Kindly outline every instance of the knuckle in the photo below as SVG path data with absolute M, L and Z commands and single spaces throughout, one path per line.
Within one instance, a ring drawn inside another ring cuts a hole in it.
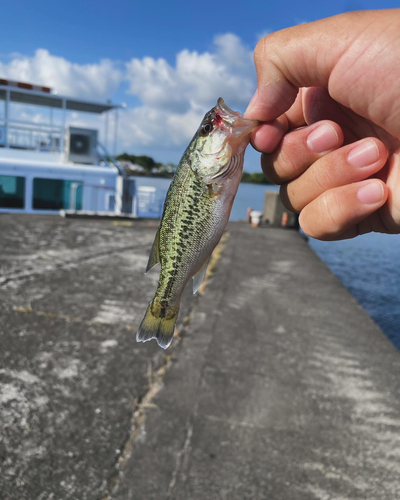
M 263 153 L 261 157 L 261 166 L 266 179 L 273 183 L 278 185 L 282 183 L 281 179 L 277 173 L 275 168 L 275 164 L 273 159 L 273 155 L 269 154 Z
M 289 193 L 289 185 L 287 182 L 280 187 L 280 196 L 283 206 L 294 213 L 296 213 L 300 210 L 297 210 L 293 203 L 293 199 L 292 199 L 290 194 Z
M 320 198 L 320 212 L 323 217 L 325 229 L 324 234 L 330 234 L 339 232 L 341 228 L 340 219 L 340 205 L 337 194 L 334 190 L 329 190 L 324 193 Z
M 265 36 L 258 41 L 254 50 L 254 59 L 256 66 L 263 60 L 264 60 L 264 56 L 266 52 L 266 39 L 267 37 Z
M 332 170 L 334 169 L 327 168 L 322 158 L 313 164 L 312 172 L 313 182 L 317 189 L 321 193 L 325 191 L 329 188 L 335 186 L 335 180 L 333 179 Z
M 276 169 L 280 172 L 280 178 L 286 181 L 298 176 L 299 165 L 297 160 L 297 156 L 290 142 L 286 140 L 282 145 L 279 150 L 277 155 L 274 161 L 274 165 Z
M 262 61 L 270 60 L 273 53 L 272 47 L 277 44 L 278 41 L 281 37 L 281 33 L 286 30 L 280 30 L 282 31 L 272 32 L 268 34 L 263 37 L 258 41 L 254 50 L 254 59 L 256 64 Z
M 332 190 L 325 193 L 305 207 L 300 213 L 299 222 L 304 232 L 311 237 L 323 240 L 330 240 L 343 232 L 345 228 L 341 219 L 341 212 L 340 201 L 336 193 Z
M 302 131 L 295 131 L 287 133 L 283 138 L 280 145 L 275 154 L 275 163 L 281 174 L 283 179 L 286 181 L 296 178 L 303 173 L 306 167 L 310 167 L 313 162 L 313 158 L 311 158 L 307 148 L 305 147 L 304 130 Z

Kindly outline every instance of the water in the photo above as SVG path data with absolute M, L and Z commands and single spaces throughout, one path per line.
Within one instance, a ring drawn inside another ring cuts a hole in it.
M 384 235 L 372 233 L 350 240 L 331 242 L 323 242 L 311 239 L 309 241 L 310 246 L 342 282 L 397 347 L 400 348 L 400 235 Z M 249 205 L 255 210 L 262 211 L 265 189 L 277 190 L 275 186 L 248 184 L 240 184 L 239 190 L 234 203 L 231 214 L 231 220 L 242 220 L 246 218 L 246 212 Z M 171 179 L 138 177 L 137 184 L 144 186 L 153 186 L 166 193 Z
M 330 268 L 398 348 L 400 349 L 400 267 L 399 263 L 400 251 L 400 235 L 388 235 L 372 233 L 348 240 L 333 242 L 326 242 L 310 239 L 310 246 Z

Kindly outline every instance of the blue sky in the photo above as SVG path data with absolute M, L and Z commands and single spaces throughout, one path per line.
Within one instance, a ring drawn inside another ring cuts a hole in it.
M 67 2 L 14 0 L 3 5 L 0 21 L 1 42 L 0 53 L 0 76 L 50 85 L 61 93 L 99 100 L 110 98 L 117 102 L 126 102 L 128 107 L 121 119 L 119 149 L 150 155 L 161 161 L 177 162 L 200 117 L 222 92 L 230 106 L 243 110 L 255 87 L 254 72 L 252 68 L 251 54 L 257 40 L 263 33 L 314 20 L 351 10 L 397 7 L 396 2 L 384 2 L 349 0 L 337 3 L 290 0 L 286 2 L 248 1 L 189 2 L 185 1 L 142 2 L 119 0 L 112 2 L 74 0 Z M 258 159 L 251 154 L 246 166 L 250 170 L 258 169 Z M 76 117 L 83 123 L 93 124 L 89 117 Z M 240 53 L 236 62 L 230 55 Z M 213 72 L 216 81 L 214 90 Z

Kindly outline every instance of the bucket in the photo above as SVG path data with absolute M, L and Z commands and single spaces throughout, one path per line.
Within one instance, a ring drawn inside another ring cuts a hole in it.
M 259 226 L 261 222 L 262 212 L 253 210 L 250 214 L 251 220 L 251 224 L 253 227 L 257 227 Z

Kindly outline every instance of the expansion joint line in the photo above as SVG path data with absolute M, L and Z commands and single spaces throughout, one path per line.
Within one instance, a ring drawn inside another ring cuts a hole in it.
M 146 418 L 146 412 L 150 409 L 158 409 L 158 406 L 153 402 L 157 395 L 163 387 L 163 380 L 175 357 L 190 323 L 195 304 L 194 302 L 189 310 L 187 315 L 183 318 L 181 329 L 176 328 L 174 334 L 174 348 L 171 353 L 164 355 L 162 364 L 154 373 L 150 362 L 148 368 L 148 385 L 147 392 L 133 402 L 134 408 L 132 418 L 131 429 L 129 435 L 121 448 L 121 452 L 115 464 L 115 472 L 109 479 L 106 487 L 107 492 L 100 500 L 112 500 L 112 495 L 117 491 L 121 478 L 124 469 L 133 452 L 136 439 L 144 425 Z M 196 397 L 194 408 L 188 421 L 185 443 L 177 459 L 177 463 L 166 495 L 167 499 L 171 498 L 181 464 L 184 463 L 190 444 L 193 431 L 193 421 L 194 417 L 197 413 L 198 401 Z M 219 244 L 214 251 L 209 266 L 209 268 L 201 288 L 199 296 L 205 293 L 206 286 L 211 277 L 212 273 L 220 259 L 227 240 L 230 234 L 225 232 Z M 202 375 L 199 381 L 201 384 Z M 205 370 L 203 365 L 202 372 Z
M 194 420 L 197 415 L 199 405 L 200 389 L 204 377 L 205 367 L 205 363 L 203 363 L 198 383 L 198 389 L 196 392 L 197 396 L 194 402 L 193 409 L 188 419 L 186 427 L 186 436 L 184 444 L 177 457 L 176 466 L 173 472 L 166 496 L 166 500 L 173 499 L 174 490 L 177 481 L 178 475 L 181 470 L 186 468 L 193 431 Z M 199 290 L 204 295 L 208 283 L 221 257 L 230 234 L 226 231 L 223 235 L 218 245 L 212 255 L 210 263 L 207 270 L 206 276 Z M 211 336 L 207 351 L 208 354 L 210 347 L 212 338 Z M 211 327 L 212 331 L 215 329 L 215 322 Z M 207 355 L 206 353 L 205 359 L 207 359 Z
M 121 448 L 121 452 L 115 464 L 115 472 L 111 476 L 107 484 L 107 492 L 100 500 L 112 500 L 112 495 L 118 488 L 121 476 L 133 451 L 135 441 L 145 422 L 146 418 L 146 412 L 150 409 L 158 409 L 157 405 L 153 403 L 155 398 L 163 386 L 163 380 L 175 357 L 178 346 L 180 345 L 184 336 L 185 330 L 190 323 L 190 318 L 194 307 L 191 307 L 188 313 L 183 319 L 181 329 L 176 328 L 174 334 L 174 348 L 171 353 L 163 355 L 163 361 L 160 367 L 154 373 L 150 362 L 147 373 L 148 384 L 146 393 L 133 401 L 133 411 L 130 432 L 126 440 Z

